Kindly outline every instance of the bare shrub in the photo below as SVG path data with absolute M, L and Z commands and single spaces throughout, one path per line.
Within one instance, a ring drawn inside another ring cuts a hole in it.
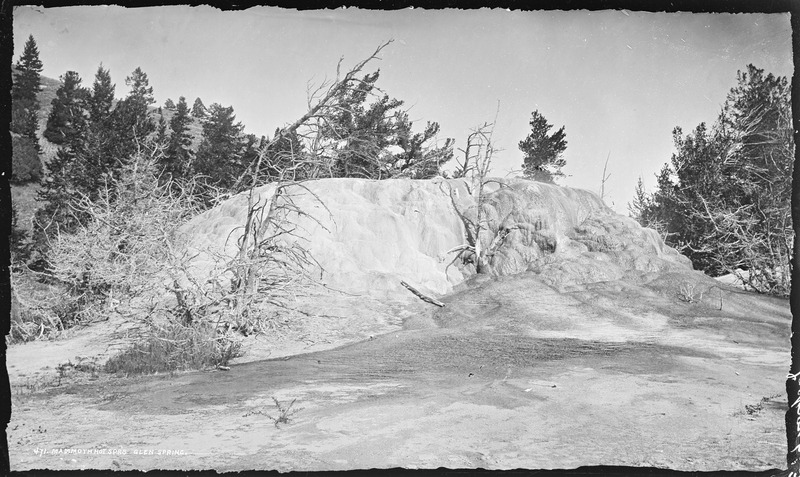
M 144 329 L 141 341 L 109 360 L 105 368 L 109 372 L 142 373 L 224 364 L 239 353 L 239 344 L 226 333 L 218 334 L 215 327 L 206 323 L 181 323 L 173 313 L 180 310 L 164 308 L 164 294 L 191 257 L 187 256 L 177 234 L 177 229 L 198 211 L 189 183 L 181 187 L 160 180 L 158 166 L 161 150 L 155 143 L 145 142 L 123 168 L 119 177 L 108 177 L 96 200 L 85 197 L 70 206 L 76 213 L 89 217 L 88 222 L 72 234 L 56 232 L 51 240 L 46 277 L 62 292 L 62 299 L 40 308 L 20 306 L 22 313 L 35 309 L 55 327 L 67 327 L 74 323 L 107 319 L 110 314 L 118 313 L 141 324 Z M 29 339 L 33 326 L 29 324 L 17 326 L 19 339 Z M 27 323 L 37 322 L 28 318 Z
M 49 275 L 58 282 L 66 286 L 73 296 L 81 297 L 83 320 L 104 319 L 109 311 L 127 312 L 131 316 L 141 315 L 143 309 L 152 309 L 153 300 L 164 292 L 164 272 L 179 266 L 182 257 L 175 242 L 177 229 L 198 210 L 189 191 L 177 189 L 169 182 L 160 184 L 157 163 L 162 150 L 154 144 L 145 144 L 124 167 L 119 178 L 108 177 L 96 200 L 85 197 L 70 206 L 75 212 L 91 219 L 74 234 L 56 232 L 48 255 Z
M 701 302 L 705 291 L 696 289 L 698 284 L 687 282 L 681 284 L 677 293 L 678 298 L 682 301 L 691 304 Z
M 234 230 L 228 240 L 236 240 L 236 253 L 234 258 L 211 252 L 211 256 L 220 266 L 201 278 L 188 264 L 183 266 L 179 278 L 174 280 L 171 290 L 176 296 L 178 305 L 174 313 L 185 325 L 204 319 L 212 319 L 220 326 L 237 330 L 244 334 L 275 332 L 278 326 L 276 319 L 281 311 L 300 312 L 293 304 L 298 298 L 320 284 L 314 273 L 322 269 L 304 245 L 307 240 L 300 232 L 298 223 L 304 218 L 314 222 L 324 229 L 323 225 L 300 208 L 295 201 L 297 194 L 309 194 L 324 206 L 317 196 L 301 182 L 286 182 L 262 189 L 263 197 L 253 186 L 248 193 L 247 217 L 244 224 Z
M 264 410 L 257 410 L 246 413 L 243 417 L 247 417 L 251 415 L 265 415 L 274 422 L 275 427 L 278 428 L 280 424 L 288 424 L 292 420 L 294 415 L 304 408 L 298 408 L 292 409 L 292 407 L 295 403 L 297 399 L 296 398 L 291 401 L 288 406 L 285 406 L 279 402 L 277 398 L 273 396 L 272 399 L 277 410 L 277 417 L 273 417 Z
M 44 338 L 49 338 L 83 320 L 86 304 L 84 296 L 72 294 L 66 287 L 47 276 L 30 270 L 22 264 L 14 264 L 11 268 L 10 276 L 11 284 L 11 300 L 10 329 L 6 339 L 7 344 L 31 341 Z

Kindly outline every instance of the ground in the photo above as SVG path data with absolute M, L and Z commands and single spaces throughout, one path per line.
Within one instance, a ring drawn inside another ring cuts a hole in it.
M 767 470 L 785 466 L 784 383 L 788 362 L 789 303 L 722 287 L 691 304 L 677 297 L 675 289 L 686 276 L 643 277 L 556 289 L 545 284 L 534 273 L 491 279 L 476 279 L 440 299 L 447 305 L 439 308 L 419 302 L 402 313 L 376 313 L 358 329 L 343 321 L 338 326 L 334 318 L 317 328 L 306 322 L 304 340 L 263 338 L 260 349 L 270 348 L 272 360 L 257 360 L 266 354 L 251 353 L 227 370 L 211 370 L 152 376 L 124 377 L 75 372 L 38 390 L 31 382 L 32 371 L 55 377 L 54 365 L 42 371 L 46 360 L 32 361 L 46 346 L 54 363 L 77 349 L 56 341 L 11 346 L 7 359 L 13 388 L 13 418 L 8 429 L 12 469 L 266 469 L 307 471 L 367 468 L 573 468 L 589 465 L 655 466 L 679 470 Z M 64 343 L 76 342 L 111 325 L 107 322 L 74 332 Z M 273 398 L 287 411 L 288 422 L 274 423 L 281 416 Z M 81 350 L 92 351 L 89 342 L 114 341 L 106 334 L 102 340 L 84 341 Z

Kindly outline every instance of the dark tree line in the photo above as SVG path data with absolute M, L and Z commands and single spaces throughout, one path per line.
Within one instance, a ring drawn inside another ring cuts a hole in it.
M 639 183 L 634 200 L 629 206 L 632 216 L 645 225 L 660 231 L 666 242 L 688 256 L 696 268 L 715 276 L 730 273 L 738 274 L 751 289 L 764 293 L 788 295 L 790 280 L 789 260 L 792 248 L 792 233 L 790 217 L 791 171 L 794 149 L 791 120 L 790 93 L 787 79 L 769 74 L 749 64 L 746 70 L 737 72 L 737 85 L 731 89 L 716 121 L 711 127 L 703 122 L 687 135 L 677 126 L 673 131 L 675 150 L 670 162 L 658 173 L 656 190 L 649 195 Z

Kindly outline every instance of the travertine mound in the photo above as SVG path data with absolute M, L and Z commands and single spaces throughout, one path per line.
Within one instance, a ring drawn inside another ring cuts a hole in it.
M 466 221 L 476 222 L 477 207 L 468 182 L 454 179 L 402 180 L 324 179 L 289 187 L 287 191 L 297 208 L 309 216 L 290 214 L 287 220 L 294 225 L 298 243 L 308 250 L 321 267 L 322 281 L 331 288 L 356 295 L 368 296 L 383 302 L 415 299 L 399 282 L 404 281 L 431 295 L 444 295 L 475 272 L 467 254 L 460 256 L 451 250 L 468 242 Z M 658 273 L 676 269 L 692 269 L 688 260 L 666 245 L 653 230 L 643 228 L 633 220 L 612 212 L 595 193 L 520 179 L 498 180 L 486 186 L 482 215 L 485 228 L 479 238 L 486 249 L 501 229 L 511 230 L 491 260 L 491 274 L 506 275 L 527 271 L 538 273 L 550 285 L 560 287 L 619 279 L 630 271 Z M 190 238 L 190 252 L 199 254 L 194 261 L 195 270 L 201 272 L 217 267 L 236 253 L 236 243 L 242 232 L 247 212 L 247 196 L 241 193 L 218 207 L 195 218 L 181 230 Z M 260 205 L 274 196 L 275 185 L 268 185 L 256 190 Z

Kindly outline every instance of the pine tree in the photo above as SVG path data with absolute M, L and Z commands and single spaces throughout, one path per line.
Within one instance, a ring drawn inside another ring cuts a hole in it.
M 12 183 L 19 184 L 39 181 L 42 176 L 42 166 L 35 143 L 29 138 L 25 136 L 20 136 L 12 134 L 12 175 L 10 179 Z
M 564 175 L 561 169 L 566 163 L 562 156 L 567 147 L 566 137 L 563 126 L 553 134 L 547 135 L 554 125 L 549 124 L 544 116 L 536 110 L 532 114 L 530 122 L 531 132 L 526 138 L 519 143 L 519 149 L 524 153 L 523 166 L 523 174 L 528 178 L 541 182 L 554 183 L 555 179 Z
M 96 176 L 98 171 L 89 165 L 87 159 L 87 122 L 76 122 L 73 126 L 73 133 L 67 137 L 65 142 L 48 164 L 48 176 L 37 193 L 37 200 L 45 204 L 36 212 L 34 233 L 36 248 L 41 254 L 46 254 L 48 238 L 56 231 L 67 233 L 75 232 L 83 219 L 72 212 L 69 205 L 83 196 L 90 196 L 97 180 L 102 178 Z
M 103 68 L 101 64 L 98 68 L 92 88 L 92 92 L 88 101 L 89 107 L 90 119 L 93 124 L 100 124 L 107 120 L 110 115 L 113 104 L 115 91 L 115 85 L 111 83 L 110 73 L 109 70 Z
M 168 98 L 165 102 L 164 107 L 165 108 L 169 110 L 175 110 L 176 108 L 176 106 L 172 99 Z
M 453 157 L 453 139 L 446 139 L 444 145 L 437 147 L 426 147 L 425 143 L 436 137 L 440 129 L 439 123 L 433 122 L 427 122 L 426 127 L 422 133 L 412 133 L 412 124 L 406 112 L 398 112 L 395 116 L 397 122 L 396 145 L 401 148 L 402 152 L 391 157 L 399 170 L 399 174 L 415 179 L 430 179 L 441 173 L 441 167 Z
M 126 78 L 125 83 L 130 89 L 128 96 L 117 104 L 110 117 L 110 124 L 107 128 L 110 132 L 109 142 L 110 150 L 106 151 L 110 166 L 119 161 L 126 161 L 136 150 L 137 141 L 141 141 L 156 130 L 156 126 L 152 120 L 149 111 L 149 106 L 155 103 L 153 95 L 153 89 L 149 84 L 148 76 L 138 66 L 131 75 Z
M 198 96 L 194 102 L 191 113 L 192 116 L 196 118 L 200 118 L 200 119 L 204 118 L 208 115 L 208 111 L 201 100 Z
M 191 149 L 192 137 L 188 132 L 191 121 L 188 108 L 185 97 L 181 96 L 175 108 L 175 115 L 171 118 L 169 126 L 172 132 L 167 146 L 162 164 L 164 168 L 165 176 L 179 181 L 184 179 L 189 175 L 193 153 Z
M 355 86 L 344 91 L 341 100 L 342 106 L 338 114 L 329 120 L 323 134 L 334 146 L 333 175 L 339 177 L 362 177 L 374 179 L 383 179 L 394 177 L 429 178 L 439 174 L 441 166 L 452 158 L 452 140 L 447 140 L 442 148 L 425 145 L 438 134 L 439 124 L 429 122 L 422 133 L 414 133 L 407 113 L 401 109 L 405 102 L 384 95 L 370 104 L 366 103 L 372 94 L 380 74 L 379 70 L 374 73 L 365 75 Z M 387 152 L 394 145 L 402 151 L 394 155 Z
M 12 263 L 23 263 L 27 261 L 30 254 L 30 250 L 28 244 L 28 235 L 27 231 L 19 227 L 18 220 L 18 214 L 16 206 L 12 203 L 11 210 L 11 225 L 9 237 L 9 246 Z
M 167 129 L 168 129 L 167 123 L 163 116 L 164 115 L 159 114 L 159 118 L 156 125 L 156 135 L 155 139 L 157 144 L 166 144 L 168 139 Z
M 52 107 L 43 136 L 55 144 L 64 144 L 75 132 L 75 123 L 84 121 L 87 108 L 88 91 L 81 86 L 81 79 L 78 73 L 74 71 L 69 71 L 60 77 L 62 83 L 56 92 L 56 97 L 52 101 Z
M 316 177 L 310 163 L 304 161 L 307 153 L 306 148 L 296 131 L 280 137 L 270 146 L 266 158 L 261 167 L 263 181 L 268 182 L 284 180 L 298 180 Z M 267 142 L 267 138 L 263 136 L 258 139 L 253 135 L 249 135 L 244 155 L 244 162 L 249 165 L 257 158 L 260 148 Z M 281 129 L 276 129 L 273 137 L 278 137 Z
M 203 138 L 196 154 L 195 172 L 207 177 L 210 183 L 225 189 L 229 189 L 234 186 L 237 180 L 247 167 L 243 160 L 243 154 L 244 145 L 241 136 L 244 127 L 240 122 L 236 122 L 233 107 L 224 107 L 216 102 L 209 107 L 209 115 L 203 126 Z
M 38 152 L 39 147 L 36 132 L 38 128 L 38 119 L 39 103 L 37 97 L 41 82 L 40 75 L 43 65 L 39 58 L 39 52 L 34 38 L 31 34 L 24 47 L 23 53 L 15 65 L 14 79 L 12 87 L 12 115 L 11 132 L 30 138 Z
M 786 294 L 789 289 L 789 274 L 786 266 L 792 253 L 790 247 L 792 232 L 790 221 L 791 174 L 794 155 L 793 129 L 791 123 L 790 90 L 787 79 L 768 74 L 750 64 L 746 70 L 737 73 L 737 85 L 730 90 L 717 121 L 710 128 L 703 122 L 687 135 L 678 127 L 673 130 L 675 150 L 669 167 L 671 179 L 662 171 L 657 188 L 652 197 L 649 220 L 663 224 L 668 244 L 679 249 L 691 259 L 695 267 L 713 276 L 747 270 L 746 284 L 755 290 L 765 293 Z
M 628 205 L 630 217 L 636 220 L 642 225 L 647 226 L 645 223 L 645 216 L 651 200 L 644 186 L 641 175 L 638 179 L 634 194 L 634 198 Z

